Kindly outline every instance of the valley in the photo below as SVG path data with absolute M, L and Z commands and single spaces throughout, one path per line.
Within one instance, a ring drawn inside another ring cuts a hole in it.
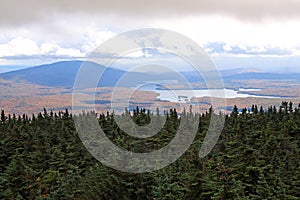
M 97 89 L 87 87 L 83 91 L 84 93 L 80 101 L 75 101 L 72 108 L 72 89 L 77 73 L 82 63 L 79 61 L 71 61 L 69 62 L 61 62 L 48 65 L 34 67 L 0 74 L 0 109 L 8 113 L 23 114 L 24 110 L 28 114 L 41 112 L 44 107 L 50 110 L 56 111 L 68 109 L 75 113 L 81 112 L 83 110 L 95 110 L 99 113 L 108 111 L 123 112 L 125 107 L 131 110 L 138 106 L 154 111 L 158 108 L 164 110 L 175 108 L 179 111 L 188 109 L 191 104 L 194 109 L 200 112 L 204 112 L 208 110 L 211 105 L 211 100 L 210 95 L 203 81 L 190 73 L 183 73 L 195 91 L 188 90 L 185 83 L 174 74 L 146 74 L 134 72 L 130 74 L 120 70 L 110 69 L 104 73 Z M 296 75 L 292 75 L 287 79 L 289 75 L 281 74 L 264 73 L 264 77 L 261 72 L 247 74 L 231 71 L 231 73 L 221 72 L 224 82 L 226 98 L 226 104 L 224 107 L 224 99 L 220 98 L 222 95 L 216 96 L 216 102 L 223 102 L 216 108 L 226 112 L 230 112 L 234 104 L 241 108 L 250 108 L 254 104 L 261 105 L 265 107 L 269 105 L 281 105 L 281 101 L 292 101 L 298 103 L 300 100 L 300 81 Z M 126 74 L 129 78 L 125 85 L 120 85 L 114 88 L 120 78 Z M 92 62 L 91 69 L 96 71 L 100 67 L 103 71 L 103 67 Z M 148 86 L 151 80 L 162 83 L 165 85 Z M 116 103 L 113 97 L 117 93 L 118 99 Z M 285 79 L 275 79 L 280 77 L 285 77 Z M 113 109 L 111 106 L 113 102 Z

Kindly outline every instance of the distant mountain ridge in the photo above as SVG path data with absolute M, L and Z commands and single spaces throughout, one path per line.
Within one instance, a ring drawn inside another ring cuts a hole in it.
M 283 74 L 276 73 L 258 72 L 247 72 L 245 73 L 239 73 L 231 75 L 223 76 L 223 79 L 228 80 L 248 80 L 252 79 L 267 80 L 295 80 L 299 81 L 300 79 L 300 74 L 295 73 Z
M 182 79 L 179 74 L 175 73 L 161 73 L 163 74 L 153 73 L 130 72 L 110 67 L 107 67 L 93 62 L 75 61 L 63 61 L 55 63 L 37 66 L 19 70 L 9 72 L 0 74 L 0 78 L 13 81 L 31 83 L 44 86 L 53 87 L 57 87 L 70 88 L 74 86 L 74 82 L 82 64 L 84 63 L 84 67 L 90 68 L 90 76 L 96 75 L 92 72 L 98 72 L 97 70 L 103 72 L 98 86 L 103 86 L 107 87 L 114 86 L 118 84 L 120 80 L 125 77 L 125 81 L 122 81 L 120 86 L 125 87 L 133 87 L 142 82 L 145 81 L 161 80 Z M 87 80 L 85 81 L 89 81 L 89 77 L 86 76 Z
M 4 73 L 0 74 L 0 78 L 20 82 L 26 82 L 44 86 L 69 88 L 73 87 L 76 76 L 83 62 L 84 61 L 63 61 L 55 63 L 37 66 L 19 70 Z M 114 68 L 106 68 L 105 66 L 91 62 L 85 62 L 85 66 L 96 70 L 98 69 L 102 71 L 105 70 L 101 78 L 101 82 L 97 86 L 115 86 L 122 77 L 126 75 L 126 81 L 124 86 L 131 87 L 143 81 L 179 79 L 181 75 L 190 82 L 202 82 L 205 80 L 195 72 L 181 72 L 181 74 L 173 73 L 155 73 L 129 72 Z M 228 70 L 221 70 L 220 74 L 224 81 L 257 79 L 260 80 L 293 80 L 300 81 L 300 74 L 294 73 L 283 74 L 263 72 L 255 70 L 235 69 Z
M 0 77 L 4 79 L 18 81 L 23 81 L 40 85 L 56 87 L 73 87 L 74 82 L 79 69 L 83 62 L 84 61 L 62 61 L 60 62 L 32 67 L 0 74 Z M 105 86 L 110 86 L 114 85 L 117 80 L 125 73 L 125 71 L 109 68 L 108 67 L 105 71 L 102 82 L 105 83 Z M 90 62 L 84 63 L 90 67 L 95 68 L 99 68 L 99 70 L 104 70 L 105 66 Z
M 239 68 L 237 69 L 221 70 L 219 71 L 220 75 L 224 81 L 239 80 L 249 80 L 253 79 L 262 80 L 283 80 L 300 81 L 300 73 L 279 73 L 265 72 L 260 70 L 254 69 L 256 68 L 246 69 Z M 192 82 L 203 81 L 203 80 L 204 79 L 194 72 L 182 72 L 188 80 Z

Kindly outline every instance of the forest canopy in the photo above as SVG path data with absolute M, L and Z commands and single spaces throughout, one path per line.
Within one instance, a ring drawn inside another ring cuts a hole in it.
M 5 111 L 1 111 L 0 132 L 0 199 L 300 199 L 300 165 L 299 161 L 300 129 L 300 104 L 295 106 L 290 102 L 282 102 L 282 106 L 277 108 L 273 106 L 264 108 L 253 105 L 251 109 L 239 109 L 235 106 L 231 114 L 225 116 L 225 124 L 218 142 L 211 152 L 204 158 L 200 159 L 198 153 L 208 128 L 211 115 L 215 115 L 211 108 L 207 113 L 196 115 L 189 112 L 180 114 L 199 118 L 199 126 L 196 137 L 189 149 L 176 161 L 163 169 L 147 173 L 136 174 L 121 172 L 105 166 L 98 161 L 86 150 L 79 137 L 74 124 L 74 117 L 67 110 L 56 113 L 45 110 L 36 116 L 19 115 L 6 115 Z M 157 135 L 146 139 L 137 139 L 125 133 L 116 125 L 114 113 L 100 114 L 97 118 L 101 127 L 112 142 L 116 145 L 129 151 L 138 152 L 149 152 L 160 148 L 169 143 L 176 134 L 181 119 L 174 108 L 165 113 L 166 122 Z M 136 124 L 143 126 L 150 123 L 150 116 L 154 114 L 144 109 L 136 108 L 131 117 Z M 95 112 L 81 114 L 81 117 L 90 116 L 96 116 Z

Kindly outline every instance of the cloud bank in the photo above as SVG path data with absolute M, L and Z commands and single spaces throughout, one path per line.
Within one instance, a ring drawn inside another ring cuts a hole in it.
M 293 57 L 300 57 L 300 0 L 294 0 L 162 0 L 154 0 L 150 1 L 140 0 L 123 0 L 119 1 L 89 0 L 82 1 L 76 0 L 47 0 L 43 1 L 37 0 L 21 1 L 17 0 L 1 1 L 0 10 L 0 65 L 30 65 L 43 63 L 48 60 L 52 62 L 62 59 L 73 59 L 82 58 L 103 42 L 119 33 L 140 28 L 161 28 L 176 31 L 190 38 L 206 49 L 219 66 L 229 67 L 235 65 L 247 66 L 251 63 L 252 67 L 260 64 L 262 68 L 266 66 L 272 67 L 279 63 L 281 67 L 290 66 L 300 67 Z M 283 62 L 265 63 L 264 60 L 275 60 L 275 57 Z
M 205 15 L 210 14 L 226 15 L 237 18 L 241 20 L 252 21 L 260 21 L 265 19 L 284 20 L 288 20 L 291 18 L 300 18 L 300 1 L 296 0 L 210 0 L 151 0 L 127 0 L 117 1 L 95 0 L 54 0 L 50 1 L 30 0 L 25 1 L 13 0 L 1 2 L 0 13 L 0 25 L 5 26 L 9 26 L 20 25 L 30 23 L 37 23 L 46 18 L 54 17 L 56 13 L 73 14 L 79 13 L 95 15 L 111 15 L 119 17 L 134 18 L 156 18 L 178 16 Z

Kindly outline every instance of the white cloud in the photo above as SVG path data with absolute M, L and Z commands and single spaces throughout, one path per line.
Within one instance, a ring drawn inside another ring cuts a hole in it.
M 253 0 L 239 1 L 241 0 L 211 1 L 194 0 L 182 1 L 154 1 L 148 2 L 131 0 L 118 3 L 113 2 L 93 1 L 88 0 L 83 2 L 76 1 L 69 3 L 65 1 L 48 1 L 44 3 L 32 0 L 17 3 L 18 7 L 12 4 L 13 0 L 1 4 L 0 13 L 0 57 L 12 60 L 16 57 L 27 56 L 42 62 L 49 57 L 55 59 L 62 57 L 68 59 L 83 57 L 105 41 L 121 32 L 139 28 L 159 28 L 172 30 L 181 33 L 195 41 L 201 46 L 205 48 L 210 55 L 217 56 L 246 57 L 252 58 L 256 56 L 263 57 L 300 56 L 300 16 L 299 12 L 300 2 L 289 0 L 279 0 L 275 3 L 270 0 L 263 1 Z M 222 43 L 222 52 L 215 53 L 213 48 L 205 46 L 210 43 Z M 235 46 L 244 52 L 235 52 Z M 279 52 L 269 52 L 270 49 L 277 50 Z M 282 56 L 280 51 L 287 53 Z M 21 12 L 12 12 L 16 9 Z M 285 62 L 289 62 L 288 58 Z
M 55 53 L 56 56 L 64 56 L 78 58 L 82 57 L 81 58 L 85 56 L 85 53 L 82 53 L 79 49 L 69 48 L 62 48 L 58 49 Z
M 99 30 L 99 26 L 98 28 L 95 24 L 93 24 L 89 26 L 82 35 L 84 35 L 84 40 L 81 47 L 82 51 L 86 52 L 90 52 L 92 51 L 104 42 L 109 39 L 116 35 L 117 34 L 111 31 L 106 31 Z
M 202 47 L 206 48 L 207 44 L 214 43 L 223 43 L 223 53 L 232 52 L 232 47 L 237 47 L 246 53 L 253 54 L 260 54 L 263 56 L 268 53 L 267 50 L 272 49 L 277 49 L 286 52 L 290 52 L 291 57 L 293 55 L 293 51 L 297 52 L 300 48 L 300 20 L 280 21 L 267 21 L 259 23 L 252 23 L 243 22 L 233 18 L 215 15 L 208 16 L 202 16 L 198 17 L 194 16 L 171 20 L 158 20 L 153 23 L 153 27 L 161 27 L 179 32 L 185 35 L 198 43 Z M 207 52 L 213 52 L 210 46 Z M 270 54 L 275 54 L 271 52 Z
M 266 48 L 262 47 L 255 47 L 253 48 L 249 48 L 251 49 L 247 50 L 247 52 L 252 53 L 259 53 L 257 54 L 261 53 L 265 53 L 267 51 Z
M 50 54 L 55 52 L 60 48 L 57 44 L 47 43 L 43 43 L 40 48 L 43 54 L 48 54 L 48 53 Z
M 34 41 L 27 38 L 18 37 L 5 44 L 0 44 L 0 57 L 4 58 L 9 57 L 11 58 L 16 57 L 32 58 L 33 60 L 35 57 L 42 56 L 48 56 L 50 57 L 55 56 L 59 57 L 63 56 L 72 58 L 78 58 L 83 57 L 85 56 L 85 52 L 81 52 L 81 50 L 80 49 L 72 48 L 68 48 L 60 47 L 59 45 L 51 43 L 44 43 L 39 46 L 39 45 L 34 42 Z
M 127 54 L 126 55 L 127 58 L 137 58 L 145 56 L 146 55 L 142 52 L 144 51 L 138 50 L 140 51 L 134 51 Z
M 0 57 L 18 56 L 22 55 L 23 56 L 31 56 L 36 55 L 40 53 L 40 49 L 35 42 L 31 40 L 26 38 L 19 37 L 10 41 L 9 43 L 5 44 L 0 44 Z
M 293 49 L 292 52 L 293 52 L 293 56 L 300 56 L 300 49 Z
M 226 51 L 231 51 L 232 49 L 232 47 L 228 44 L 227 44 L 223 46 L 223 49 Z
M 143 23 L 136 23 L 136 21 L 128 21 L 128 25 L 124 27 L 124 19 L 118 21 L 110 19 L 111 16 L 103 16 L 101 19 L 84 14 L 75 15 L 71 17 L 63 14 L 58 14 L 51 23 L 31 25 L 27 27 L 20 27 L 13 29 L 6 29 L 2 28 L 0 36 L 0 44 L 2 43 L 0 52 L 0 56 L 21 54 L 28 55 L 34 55 L 38 54 L 47 55 L 58 55 L 55 53 L 59 48 L 72 49 L 77 49 L 77 52 L 69 51 L 72 55 L 81 55 L 80 53 L 88 53 L 92 51 L 103 42 L 121 32 L 128 31 L 133 29 L 149 27 L 168 29 L 181 33 L 195 41 L 204 48 L 206 44 L 213 42 L 219 42 L 224 44 L 223 49 L 230 52 L 232 47 L 237 46 L 241 49 L 247 50 L 251 53 L 255 52 L 259 53 L 264 51 L 264 49 L 274 48 L 286 50 L 295 50 L 300 49 L 300 20 L 278 21 L 267 20 L 259 23 L 241 21 L 231 17 L 219 15 L 192 16 L 163 18 L 150 20 Z M 27 42 L 24 48 L 20 41 L 16 41 L 20 46 L 17 48 L 8 43 L 17 38 L 21 38 Z M 63 53 L 57 52 L 60 56 Z M 27 38 L 35 38 L 33 40 Z

